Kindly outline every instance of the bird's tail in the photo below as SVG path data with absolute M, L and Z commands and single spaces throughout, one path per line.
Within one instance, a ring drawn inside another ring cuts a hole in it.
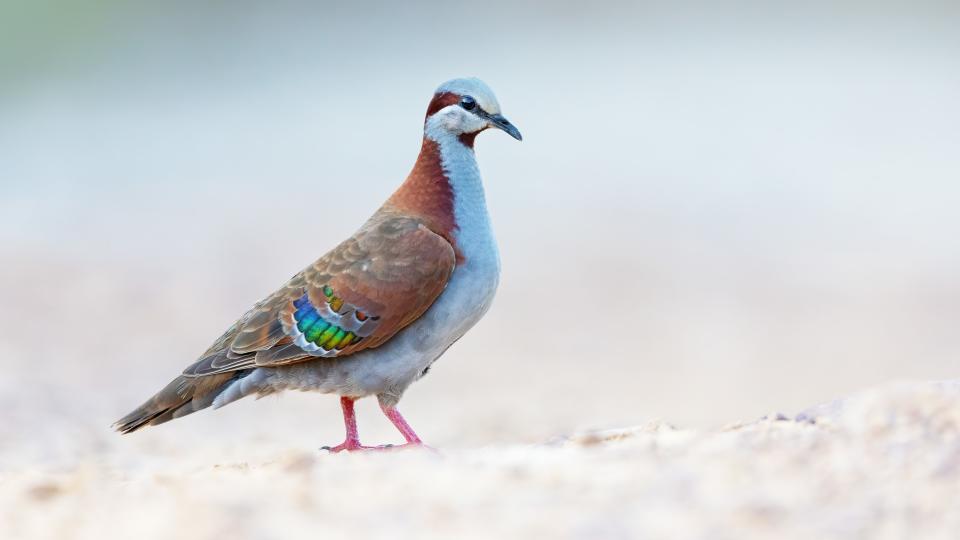
M 178 376 L 165 387 L 139 407 L 113 424 L 113 428 L 124 434 L 130 433 L 148 425 L 157 425 L 192 413 L 210 406 L 218 395 L 231 383 L 249 373 L 248 371 L 231 372 L 199 377 Z

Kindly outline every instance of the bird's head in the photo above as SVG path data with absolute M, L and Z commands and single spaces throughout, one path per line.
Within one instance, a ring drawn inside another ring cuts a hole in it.
M 428 108 L 425 121 L 425 134 L 434 139 L 444 135 L 457 137 L 462 143 L 472 146 L 474 137 L 480 132 L 491 127 L 499 129 L 518 140 L 523 140 L 519 130 L 501 114 L 500 107 L 492 90 L 481 80 L 474 78 L 460 78 L 445 82 L 436 91 Z

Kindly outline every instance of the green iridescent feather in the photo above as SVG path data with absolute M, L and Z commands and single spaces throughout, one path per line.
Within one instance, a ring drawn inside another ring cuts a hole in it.
M 325 346 L 329 349 L 333 349 L 337 348 L 347 333 L 344 330 L 340 329 L 330 340 Z
M 332 326 L 321 318 L 318 322 L 311 327 L 309 329 L 305 334 L 305 340 L 312 342 L 316 342 L 319 337 L 326 331 L 330 328 L 337 328 Z
M 352 344 L 358 343 L 362 340 L 359 336 L 336 325 L 330 323 L 323 319 L 310 303 L 305 294 L 301 299 L 293 304 L 298 308 L 294 316 L 297 327 L 303 335 L 305 340 L 327 350 L 342 349 Z M 342 300 L 335 296 L 331 287 L 328 285 L 323 287 L 322 291 L 332 310 L 337 311 L 342 305 Z M 358 314 L 358 320 L 366 320 L 366 315 Z
M 315 324 L 320 318 L 316 311 L 311 310 L 305 314 L 302 319 L 297 322 L 297 326 L 300 331 L 305 333 L 315 325 Z
M 333 347 L 327 347 L 326 343 L 341 330 L 338 327 L 331 325 L 328 329 L 323 332 L 319 338 L 313 342 L 317 345 L 329 349 Z

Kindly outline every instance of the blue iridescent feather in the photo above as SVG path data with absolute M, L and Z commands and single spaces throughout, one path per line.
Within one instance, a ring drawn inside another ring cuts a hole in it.
M 330 350 L 345 347 L 352 343 L 356 343 L 363 339 L 350 332 L 346 331 L 339 327 L 323 319 L 311 303 L 306 293 L 292 303 L 296 309 L 294 316 L 297 328 L 304 336 L 305 340 L 325 349 Z M 327 286 L 324 292 L 328 297 L 332 297 L 332 290 Z M 360 315 L 365 319 L 366 315 Z

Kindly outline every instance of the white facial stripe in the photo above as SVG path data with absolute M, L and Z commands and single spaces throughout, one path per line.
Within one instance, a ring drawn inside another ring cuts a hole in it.
M 425 134 L 437 142 L 442 132 L 451 133 L 455 135 L 477 132 L 489 126 L 488 121 L 464 109 L 458 105 L 449 105 L 430 116 L 425 127 Z

